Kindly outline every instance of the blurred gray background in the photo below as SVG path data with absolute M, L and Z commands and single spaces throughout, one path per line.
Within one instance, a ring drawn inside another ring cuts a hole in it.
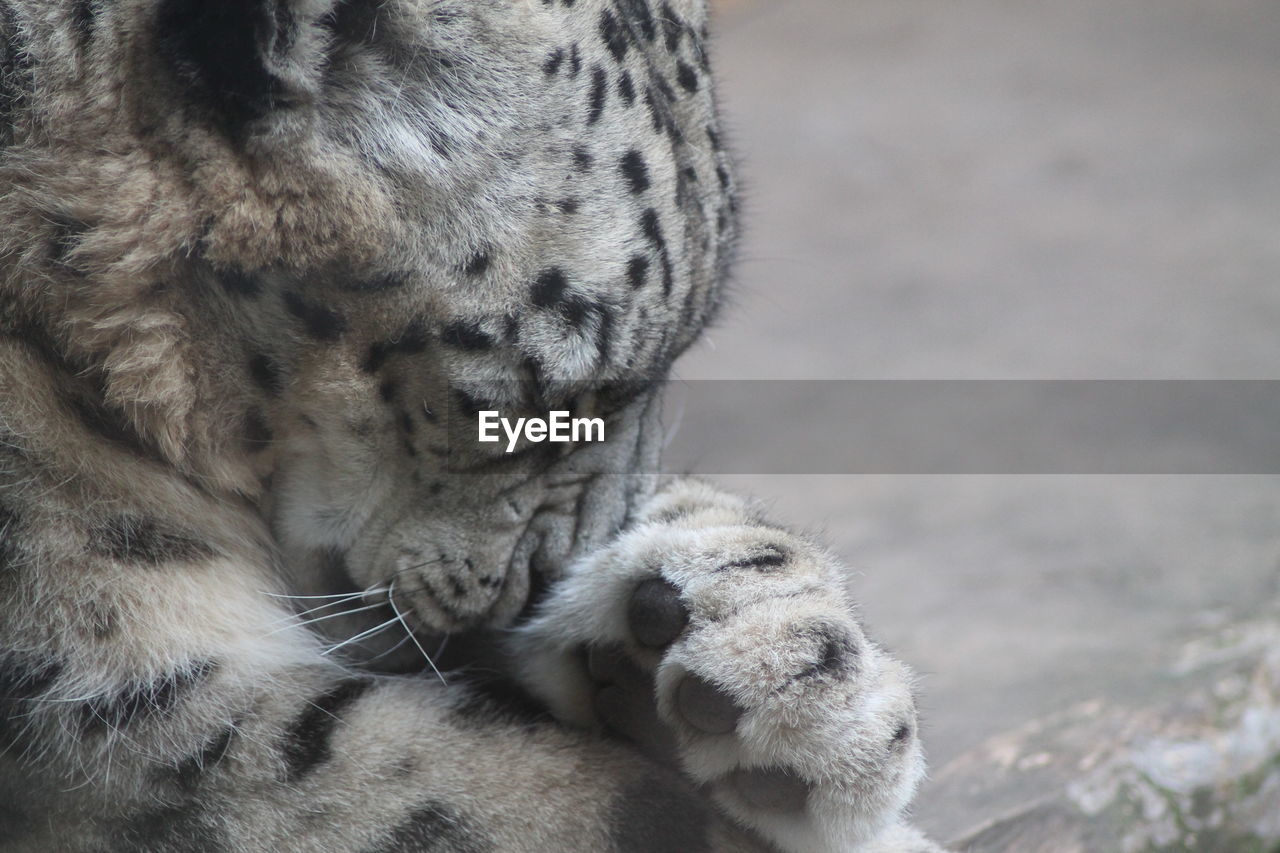
M 1266 0 L 721 0 L 714 60 L 746 190 L 746 225 L 733 304 L 705 342 L 678 365 L 679 376 L 696 379 L 1240 379 L 1280 377 L 1280 2 Z M 720 479 L 772 503 L 782 519 L 823 535 L 855 569 L 854 586 L 870 630 L 920 671 L 925 736 L 935 777 L 985 739 L 1084 698 L 1140 702 L 1164 689 L 1173 648 L 1197 633 L 1242 618 L 1280 596 L 1280 483 L 1276 476 L 796 476 L 744 474 Z M 976 803 L 925 788 L 916 808 L 925 828 L 947 839 L 985 818 Z M 754 401 L 745 395 L 723 418 L 749 417 Z M 725 441 L 714 432 L 681 440 Z

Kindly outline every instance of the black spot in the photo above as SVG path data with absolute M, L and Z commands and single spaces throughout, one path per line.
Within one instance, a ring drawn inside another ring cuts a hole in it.
M 760 553 L 753 554 L 745 558 L 724 564 L 719 570 L 744 569 L 768 569 L 784 566 L 788 558 L 788 552 L 780 546 L 774 545 L 767 545 L 762 548 Z
M 452 139 L 441 130 L 433 125 L 427 125 L 420 128 L 434 152 L 444 159 L 450 159 L 454 143 Z
M 463 718 L 490 720 L 505 720 L 531 727 L 543 723 L 551 722 L 552 718 L 547 707 L 513 680 L 502 676 L 485 674 L 470 676 L 465 684 L 463 697 L 453 709 L 455 714 Z
M 61 664 L 49 658 L 23 655 L 12 652 L 0 653 L 0 702 L 29 700 L 37 697 L 50 687 L 64 669 Z
M 519 328 L 519 321 L 517 317 L 509 313 L 504 319 L 504 326 L 503 333 L 506 340 L 513 341 L 518 340 Z
M 651 78 L 654 84 L 662 98 L 664 104 L 669 104 L 675 100 L 675 93 L 665 76 L 659 73 L 655 73 Z
M 569 74 L 570 78 L 576 78 L 581 71 L 582 61 L 578 44 L 574 43 L 571 47 L 569 55 Z
M 260 452 L 270 445 L 274 436 L 262 412 L 255 407 L 246 412 L 245 423 L 245 439 L 247 448 L 252 452 Z
M 633 288 L 638 289 L 644 285 L 650 265 L 650 261 L 647 257 L 638 254 L 633 256 L 628 263 L 628 280 Z
M 310 701 L 305 709 L 285 730 L 281 751 L 285 763 L 287 781 L 295 782 L 330 758 L 331 752 L 331 738 L 342 720 L 340 715 L 369 691 L 376 682 L 370 677 L 352 677 L 338 682 L 330 690 Z
M 532 302 L 536 307 L 548 308 L 557 306 L 563 299 L 568 286 L 568 280 L 563 270 L 554 267 L 545 270 L 540 273 L 533 286 L 531 293 Z
M 605 106 L 607 94 L 607 75 L 603 68 L 597 65 L 593 70 L 593 78 L 589 96 L 589 108 L 587 124 L 592 125 L 600 120 Z
M 370 849 L 365 853 L 489 853 L 493 850 L 492 843 L 477 832 L 475 828 L 457 812 L 445 804 L 437 802 L 427 802 L 416 807 L 415 811 L 384 840 Z
M 123 413 L 97 399 L 85 397 L 75 397 L 68 400 L 69 406 L 82 425 L 92 433 L 138 455 L 145 456 L 150 455 L 151 451 L 146 441 L 134 428 Z
M 491 262 L 491 258 L 488 252 L 483 250 L 478 250 L 473 254 L 464 267 L 466 274 L 473 276 L 477 276 L 481 275 L 489 269 Z
M 188 562 L 213 555 L 214 551 L 210 546 L 185 532 L 168 526 L 157 519 L 132 515 L 122 515 L 111 519 L 96 527 L 91 533 L 90 548 L 96 553 L 123 562 L 153 566 L 169 563 Z
M 588 150 L 584 146 L 578 145 L 574 147 L 572 155 L 574 168 L 580 172 L 586 172 L 591 169 L 594 161 Z
M 665 120 L 658 107 L 652 88 L 646 87 L 644 98 L 644 102 L 650 114 L 653 126 L 653 130 L 658 133 L 662 132 L 665 126 Z
M 621 63 L 624 59 L 629 47 L 625 32 L 612 12 L 607 9 L 602 12 L 599 25 L 601 36 L 616 62 Z
M 291 45 L 295 26 L 286 4 L 247 0 L 222 0 L 213 4 L 202 0 L 161 0 L 154 21 L 158 52 L 179 79 L 193 102 L 210 110 L 227 131 L 237 136 L 247 123 L 274 110 L 293 105 L 288 86 L 272 70 L 273 56 Z
M 566 198 L 555 202 L 555 205 L 563 214 L 570 215 L 576 214 L 580 208 L 580 202 L 575 198 Z
M 180 761 L 175 772 L 176 782 L 183 791 L 190 793 L 195 791 L 206 774 L 220 763 L 229 750 L 236 731 L 235 726 L 230 726 L 212 738 L 199 752 Z
M 697 92 L 699 85 L 699 81 L 698 76 L 695 70 L 685 62 L 682 61 L 677 64 L 677 81 L 682 88 L 687 92 L 691 94 Z
M 565 53 L 564 48 L 556 47 L 548 56 L 543 65 L 543 71 L 549 76 L 555 75 L 561 66 L 565 57 Z
M 891 740 L 891 746 L 898 747 L 908 742 L 914 729 L 910 723 L 903 723 L 895 730 Z
M 255 297 L 261 292 L 262 284 L 258 277 L 240 269 L 228 268 L 217 272 L 216 275 L 219 282 L 227 292 L 239 297 Z
M 629 107 L 633 105 L 636 98 L 636 94 L 633 81 L 629 72 L 625 71 L 620 75 L 618 82 L 618 92 L 625 105 Z
M 620 169 L 629 184 L 632 193 L 638 195 L 646 191 L 650 186 L 650 181 L 648 167 L 639 151 L 632 149 L 625 154 L 620 163 Z
M 82 49 L 92 41 L 98 9 L 94 0 L 75 0 L 71 8 L 70 21 Z
M 718 133 L 713 127 L 707 127 L 706 131 L 707 137 L 714 151 L 720 151 L 722 146 Z
M 485 401 L 461 389 L 453 389 L 453 399 L 457 410 L 468 417 L 473 417 L 482 410 L 496 408 Z
M 278 366 L 274 360 L 265 354 L 259 354 L 250 359 L 248 367 L 251 378 L 256 385 L 271 396 L 277 396 L 283 389 L 283 380 Z
M 638 26 L 645 39 L 651 42 L 656 38 L 656 29 L 652 13 L 646 0 L 619 0 L 618 4 L 623 14 L 629 21 Z
M 684 31 L 684 26 L 681 20 L 669 4 L 664 2 L 661 8 L 661 15 L 662 25 L 665 37 L 665 44 L 668 52 L 674 53 L 678 50 Z
M 653 208 L 648 208 L 642 213 L 640 226 L 643 234 L 655 247 L 661 250 L 666 249 L 666 243 L 662 231 L 657 211 Z
M 331 14 L 322 20 L 339 40 L 349 43 L 370 43 L 374 41 L 379 28 L 378 16 L 385 3 L 381 0 L 341 0 Z
M 694 45 L 694 52 L 697 58 L 699 66 L 707 73 L 710 73 L 711 66 L 710 59 L 710 54 L 705 45 L 708 39 L 705 28 L 701 36 L 690 26 L 686 25 L 685 29 Z
M 647 208 L 642 215 L 640 226 L 644 235 L 659 252 L 659 259 L 661 266 L 664 297 L 669 297 L 674 285 L 674 272 L 673 267 L 663 234 L 657 211 L 652 208 Z
M 33 749 L 27 732 L 32 720 L 30 707 L 25 702 L 39 697 L 49 688 L 62 672 L 62 665 L 47 656 L 21 655 L 15 652 L 0 652 L 0 755 L 14 748 Z
M 18 530 L 20 522 L 16 511 L 0 503 L 0 574 L 11 568 L 18 560 Z M 4 440 L 1 435 L 0 440 Z
M 728 171 L 724 165 L 717 165 L 716 170 L 717 179 L 722 188 L 727 188 L 730 183 L 730 176 Z
M 75 271 L 69 260 L 70 256 L 79 246 L 89 226 L 81 221 L 63 218 L 57 220 L 54 225 L 53 235 L 50 244 L 49 256 L 52 263 L 69 270 Z
M 391 356 L 398 354 L 414 355 L 424 351 L 428 343 L 428 337 L 425 325 L 421 319 L 415 319 L 404 329 L 399 337 L 395 339 L 375 342 L 370 346 L 362 366 L 364 372 L 372 373 L 381 368 Z
M 800 630 L 798 635 L 814 644 L 817 654 L 815 662 L 797 674 L 797 678 L 812 678 L 830 674 L 838 676 L 843 676 L 855 668 L 859 653 L 858 647 L 854 639 L 842 629 L 822 626 Z
M 481 351 L 489 349 L 495 344 L 493 338 L 476 324 L 462 321 L 455 321 L 444 328 L 442 335 L 442 340 L 445 344 L 462 349 L 472 351 Z
M 381 383 L 379 387 L 379 394 L 382 400 L 387 403 L 391 403 L 396 399 L 398 392 L 398 384 L 393 380 L 386 380 Z
M 140 721 L 168 715 L 188 692 L 206 680 L 217 666 L 211 662 L 204 661 L 195 663 L 157 679 L 131 684 L 112 696 L 99 697 L 86 702 L 81 709 L 82 729 L 87 733 L 100 733 L 117 730 Z
M 123 853 L 223 853 L 230 850 L 227 839 L 212 820 L 205 816 L 199 803 L 190 802 L 180 805 L 163 807 L 130 819 L 113 834 L 111 850 Z
M 291 314 L 303 323 L 304 329 L 309 336 L 319 341 L 332 342 L 338 340 L 347 329 L 346 321 L 341 315 L 321 305 L 308 301 L 295 292 L 287 290 L 283 295 L 286 307 Z
M 12 4 L 0 3 L 0 148 L 8 146 L 13 140 L 13 123 L 17 113 L 26 100 L 33 87 L 31 59 L 20 38 L 16 9 Z
M 710 853 L 711 847 L 708 837 L 709 817 L 698 795 L 686 788 L 673 774 L 669 777 L 653 773 L 647 778 L 633 778 L 616 797 L 610 810 L 610 836 L 618 853 Z
M 560 302 L 559 309 L 562 318 L 571 326 L 577 327 L 582 325 L 588 316 L 595 314 L 602 316 L 594 304 L 584 297 L 577 295 L 570 295 Z
M 400 273 L 384 273 L 370 278 L 347 281 L 340 284 L 342 290 L 350 292 L 376 292 L 401 288 L 407 285 L 409 281 L 408 276 Z

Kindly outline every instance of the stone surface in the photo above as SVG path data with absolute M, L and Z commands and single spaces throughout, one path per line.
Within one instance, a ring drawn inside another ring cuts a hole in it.
M 1169 668 L 1147 676 L 1149 693 L 1140 704 L 1097 699 L 1081 702 L 991 739 L 948 763 L 935 777 L 932 796 L 951 810 L 989 816 L 953 844 L 970 853 L 1025 853 L 1203 851 L 1272 853 L 1280 848 L 1280 616 L 1237 624 L 1184 646 Z

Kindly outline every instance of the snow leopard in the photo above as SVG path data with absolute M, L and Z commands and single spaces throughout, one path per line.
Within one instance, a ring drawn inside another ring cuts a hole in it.
M 911 672 L 861 630 L 840 561 L 817 543 L 770 521 L 756 504 L 694 479 L 660 477 L 662 382 L 721 304 L 738 231 L 737 179 L 716 114 L 704 0 L 0 0 L 0 850 L 8 851 L 392 851 L 572 853 L 938 851 L 905 817 L 923 770 Z M 473 439 L 478 412 L 568 412 L 604 423 L 604 441 L 485 445 Z

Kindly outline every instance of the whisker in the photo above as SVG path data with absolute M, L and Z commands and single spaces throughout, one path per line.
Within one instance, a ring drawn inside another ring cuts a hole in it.
M 323 656 L 328 655 L 337 650 L 378 632 L 396 623 L 398 618 L 393 618 L 388 621 L 360 633 L 320 653 Z
M 384 607 L 383 603 L 379 602 L 358 608 L 325 615 L 291 624 L 285 625 L 269 632 L 266 636 L 271 636 L 280 632 L 294 628 L 306 627 L 319 622 L 340 617 L 363 612 Z
M 361 600 L 364 594 L 354 594 L 346 598 L 324 604 L 284 616 L 269 623 L 269 625 L 277 625 L 294 620 L 312 613 L 318 612 L 329 608 L 343 605 L 352 602 Z
M 437 559 L 425 561 L 417 564 L 399 569 L 392 574 L 392 581 L 401 574 L 423 568 L 429 565 L 437 564 L 443 562 L 443 558 L 437 558 Z M 390 592 L 390 585 L 386 591 Z
M 394 600 L 394 580 L 392 580 L 388 594 L 388 601 L 397 618 L 409 637 L 440 680 L 442 684 L 447 687 L 447 681 L 423 647 L 404 618 Z
M 379 594 L 387 591 L 387 588 L 378 588 L 375 586 L 361 591 L 328 595 L 300 595 L 269 593 L 265 592 L 261 594 L 274 598 L 293 599 L 331 599 L 357 597 L 373 594 Z
M 411 639 L 412 635 L 411 634 L 404 636 L 400 641 L 390 648 L 363 662 L 367 664 L 380 659 L 396 651 L 406 644 Z
M 335 599 L 333 600 L 281 618 L 268 623 L 268 627 L 281 624 L 292 619 L 299 617 L 331 607 L 339 606 L 349 601 L 361 600 L 371 595 L 379 595 L 388 592 L 388 587 L 380 587 L 375 584 L 361 591 L 330 595 L 288 595 L 268 593 L 262 593 L 272 597 L 287 599 L 301 600 L 312 599 Z

